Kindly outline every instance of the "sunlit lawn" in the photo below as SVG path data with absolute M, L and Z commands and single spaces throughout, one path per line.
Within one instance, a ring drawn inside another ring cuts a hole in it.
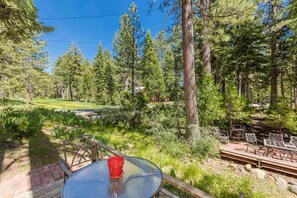
M 44 107 L 52 109 L 68 109 L 66 110 L 75 109 L 97 109 L 107 107 L 114 107 L 116 106 L 104 105 L 99 105 L 95 103 L 91 102 L 76 101 L 62 100 L 58 99 L 42 98 L 34 98 L 30 103 L 30 107 Z M 0 109 L 3 108 L 7 107 L 20 108 L 24 108 L 26 104 L 24 100 L 25 99 L 14 100 L 8 99 L 10 100 L 1 100 L 0 103 Z
M 31 102 L 33 105 L 45 107 L 49 108 L 64 109 L 96 109 L 106 107 L 112 107 L 108 105 L 99 105 L 95 103 L 89 102 L 74 101 L 64 100 L 55 99 L 43 98 L 36 98 Z

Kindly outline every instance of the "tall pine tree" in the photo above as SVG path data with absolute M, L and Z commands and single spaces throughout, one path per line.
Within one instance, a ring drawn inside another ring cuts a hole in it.
M 108 100 L 110 104 L 115 104 L 115 98 L 117 85 L 116 78 L 116 73 L 114 64 L 112 59 L 111 58 L 110 52 L 107 50 L 105 50 L 104 53 L 104 57 L 106 65 L 105 75 L 106 93 L 107 91 Z
M 142 81 L 148 93 L 148 96 L 155 100 L 155 101 L 160 99 L 164 94 L 165 87 L 164 84 L 164 80 L 161 69 L 159 66 L 158 58 L 157 54 L 154 49 L 151 33 L 150 34 L 149 30 L 146 36 L 144 45 L 143 49 L 142 68 Z
M 169 97 L 169 99 L 173 99 L 174 94 L 175 90 L 175 79 L 174 62 L 174 56 L 172 50 L 170 46 L 168 46 L 165 52 L 165 53 L 162 66 L 163 66 L 163 72 L 164 80 L 166 91 L 166 97 Z
M 96 94 L 95 96 L 96 102 L 104 104 L 106 102 L 105 85 L 105 72 L 106 68 L 103 51 L 103 48 L 101 44 L 99 44 L 98 49 L 98 51 L 96 55 L 93 63 L 94 75 L 95 90 Z

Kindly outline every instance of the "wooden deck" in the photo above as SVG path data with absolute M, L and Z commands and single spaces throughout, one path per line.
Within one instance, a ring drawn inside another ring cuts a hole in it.
M 254 154 L 249 152 L 245 152 L 245 150 L 243 146 L 239 144 L 239 145 L 235 146 L 231 144 L 232 145 L 225 145 L 220 148 L 220 151 L 221 157 L 225 158 L 244 163 L 248 163 L 257 167 L 281 173 L 283 173 L 297 177 L 297 162 L 295 161 L 293 162 L 284 160 L 276 159 L 269 157 Z

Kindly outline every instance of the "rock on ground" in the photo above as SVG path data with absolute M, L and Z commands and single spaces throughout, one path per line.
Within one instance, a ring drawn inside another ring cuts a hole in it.
M 266 175 L 266 172 L 263 170 L 256 168 L 255 168 L 251 170 L 251 173 L 257 177 L 257 178 L 261 180 L 265 179 Z
M 297 185 L 290 185 L 289 188 L 290 192 L 291 192 L 297 195 Z
M 229 164 L 229 167 L 234 170 L 237 170 L 237 165 L 235 164 Z
M 246 164 L 244 167 L 246 171 L 250 172 L 252 169 L 252 168 L 251 164 Z
M 278 186 L 282 189 L 287 189 L 288 187 L 288 183 L 284 178 L 280 177 L 278 177 L 276 182 L 277 186 Z

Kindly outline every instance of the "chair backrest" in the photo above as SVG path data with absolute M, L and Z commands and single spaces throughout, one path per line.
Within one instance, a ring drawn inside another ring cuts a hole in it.
M 242 127 L 242 125 L 240 124 L 233 124 L 232 128 L 235 129 L 241 129 Z
M 232 127 L 232 129 L 236 130 L 241 129 L 242 130 L 246 130 L 246 126 L 243 124 L 233 124 Z
M 218 136 L 221 132 L 221 129 L 219 127 L 215 127 L 215 132 Z
M 252 144 L 256 144 L 257 143 L 257 139 L 255 133 L 245 133 L 246 139 L 247 142 Z
M 297 148 L 297 136 L 291 136 L 290 144 L 291 143 L 293 143 Z
M 82 135 L 75 138 L 69 140 L 63 141 L 63 148 L 65 164 L 66 164 L 67 168 L 71 169 L 72 167 L 79 166 L 86 163 L 86 162 L 90 162 L 97 161 L 98 159 L 98 153 L 97 144 L 93 141 L 92 140 L 92 136 L 88 135 Z
M 283 134 L 271 133 L 269 133 L 269 139 L 279 141 L 284 141 L 283 138 Z

